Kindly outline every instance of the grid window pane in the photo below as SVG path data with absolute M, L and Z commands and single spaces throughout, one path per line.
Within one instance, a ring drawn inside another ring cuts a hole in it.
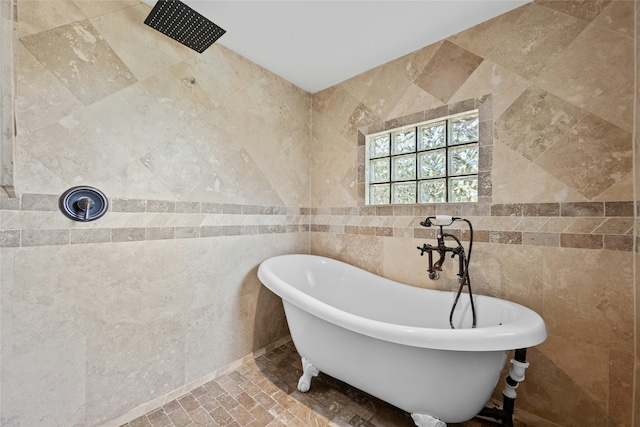
M 414 181 L 410 183 L 396 183 L 392 184 L 392 203 L 397 204 L 412 204 L 416 203 L 416 185 Z
M 416 136 L 415 129 L 405 131 L 397 132 L 392 134 L 393 139 L 392 150 L 392 154 L 402 154 L 406 153 L 415 152 L 416 142 Z
M 370 192 L 369 203 L 373 205 L 384 204 L 390 204 L 390 184 L 379 184 L 370 186 Z
M 388 204 L 436 203 L 459 202 L 478 202 L 478 181 L 480 146 L 479 141 L 479 124 L 478 109 L 415 124 L 413 127 L 405 126 L 368 136 L 366 153 L 367 169 L 366 175 L 368 203 L 373 205 Z
M 446 144 L 446 122 L 440 122 L 432 124 L 419 128 L 419 139 L 418 150 L 421 151 L 427 149 L 437 148 Z
M 478 144 L 471 144 L 473 145 L 468 145 L 458 148 L 451 148 L 449 152 L 450 166 L 450 175 L 473 174 L 478 174 L 479 152 Z
M 419 179 L 431 178 L 445 176 L 446 172 L 446 150 L 442 149 L 443 150 L 435 150 L 417 154 L 419 167 L 418 171 Z
M 478 180 L 476 176 L 471 177 L 455 178 L 449 179 L 449 202 L 477 202 L 478 196 Z
M 409 155 L 394 157 L 392 159 L 392 181 L 415 180 L 416 176 L 416 158 L 414 154 Z
M 418 203 L 437 203 L 446 201 L 446 183 L 444 179 L 433 180 L 423 181 L 419 182 L 418 197 Z
M 389 156 L 390 142 L 390 135 L 383 135 L 374 138 L 370 144 L 370 158 L 374 158 L 378 157 Z
M 469 143 L 478 141 L 479 131 L 479 119 L 477 115 L 472 116 L 468 116 L 455 119 L 451 121 L 451 132 L 450 145 Z
M 370 182 L 374 183 L 385 182 L 390 181 L 389 158 L 383 158 L 381 159 L 371 160 L 370 165 Z

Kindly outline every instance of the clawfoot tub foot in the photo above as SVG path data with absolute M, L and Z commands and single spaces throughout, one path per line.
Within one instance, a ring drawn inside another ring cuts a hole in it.
M 298 386 L 297 387 L 300 392 L 305 392 L 309 391 L 312 377 L 318 377 L 319 371 L 308 358 L 303 357 L 301 360 L 302 361 L 303 373 L 298 382 Z
M 415 413 L 411 415 L 417 427 L 446 427 L 446 423 L 432 416 L 425 414 Z

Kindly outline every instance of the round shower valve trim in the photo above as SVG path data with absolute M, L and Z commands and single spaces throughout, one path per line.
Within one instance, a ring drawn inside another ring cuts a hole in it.
M 62 213 L 69 218 L 76 221 L 85 222 L 93 221 L 102 217 L 108 211 L 108 201 L 105 195 L 99 190 L 95 188 L 87 186 L 80 186 L 71 188 L 62 194 L 59 200 L 59 207 Z

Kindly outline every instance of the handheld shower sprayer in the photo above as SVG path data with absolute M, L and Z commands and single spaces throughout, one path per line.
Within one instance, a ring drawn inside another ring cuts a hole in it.
M 462 219 L 462 218 L 445 215 L 437 215 L 435 216 L 427 217 L 425 220 L 420 222 L 420 226 L 421 225 L 425 227 L 438 226 L 442 227 L 444 226 L 448 226 L 452 225 L 454 221 Z M 433 220 L 438 221 L 435 223 L 433 223 Z
M 453 315 L 460 296 L 464 287 L 467 286 L 469 295 L 473 319 L 472 327 L 476 328 L 476 315 L 468 270 L 473 241 L 473 228 L 470 221 L 464 218 L 456 217 L 445 215 L 438 215 L 434 217 L 428 217 L 419 224 L 425 227 L 438 226 L 439 230 L 436 236 L 437 244 L 436 246 L 425 244 L 421 247 L 416 248 L 421 251 L 421 257 L 426 251 L 428 254 L 428 259 L 429 265 L 428 272 L 430 280 L 435 280 L 439 279 L 447 252 L 451 252 L 451 258 L 459 257 L 459 262 L 458 279 L 460 286 L 450 313 L 450 325 L 453 330 Z M 463 221 L 467 223 L 470 231 L 470 236 L 467 255 L 459 238 L 452 234 L 444 232 L 444 227 L 451 226 L 454 222 L 459 220 Z M 448 247 L 445 243 L 445 238 L 451 238 L 457 243 L 457 247 Z M 433 255 L 433 250 L 439 254 L 439 259 L 434 262 Z

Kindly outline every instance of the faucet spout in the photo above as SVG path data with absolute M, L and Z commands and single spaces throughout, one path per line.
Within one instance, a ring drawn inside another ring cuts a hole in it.
M 441 255 L 440 259 L 434 263 L 433 260 L 433 251 L 439 252 L 439 247 L 424 243 L 422 247 L 418 246 L 417 249 L 421 251 L 421 256 L 423 256 L 425 252 L 428 253 L 428 271 L 430 280 L 435 280 L 439 279 L 439 275 L 438 271 L 441 271 L 441 266 L 444 259 L 444 255 Z
M 438 252 L 439 258 L 436 262 L 432 264 L 430 262 L 430 267 L 429 271 L 433 270 L 438 271 L 442 271 L 442 267 L 446 259 L 446 254 L 451 252 L 451 258 L 454 258 L 457 254 L 460 258 L 460 262 L 462 263 L 462 261 L 464 250 L 460 241 L 457 237 L 451 234 L 444 233 L 442 224 L 439 226 L 440 230 L 437 236 L 437 247 L 430 247 L 434 250 Z M 457 247 L 447 247 L 445 241 L 445 237 L 454 239 L 458 245 Z

